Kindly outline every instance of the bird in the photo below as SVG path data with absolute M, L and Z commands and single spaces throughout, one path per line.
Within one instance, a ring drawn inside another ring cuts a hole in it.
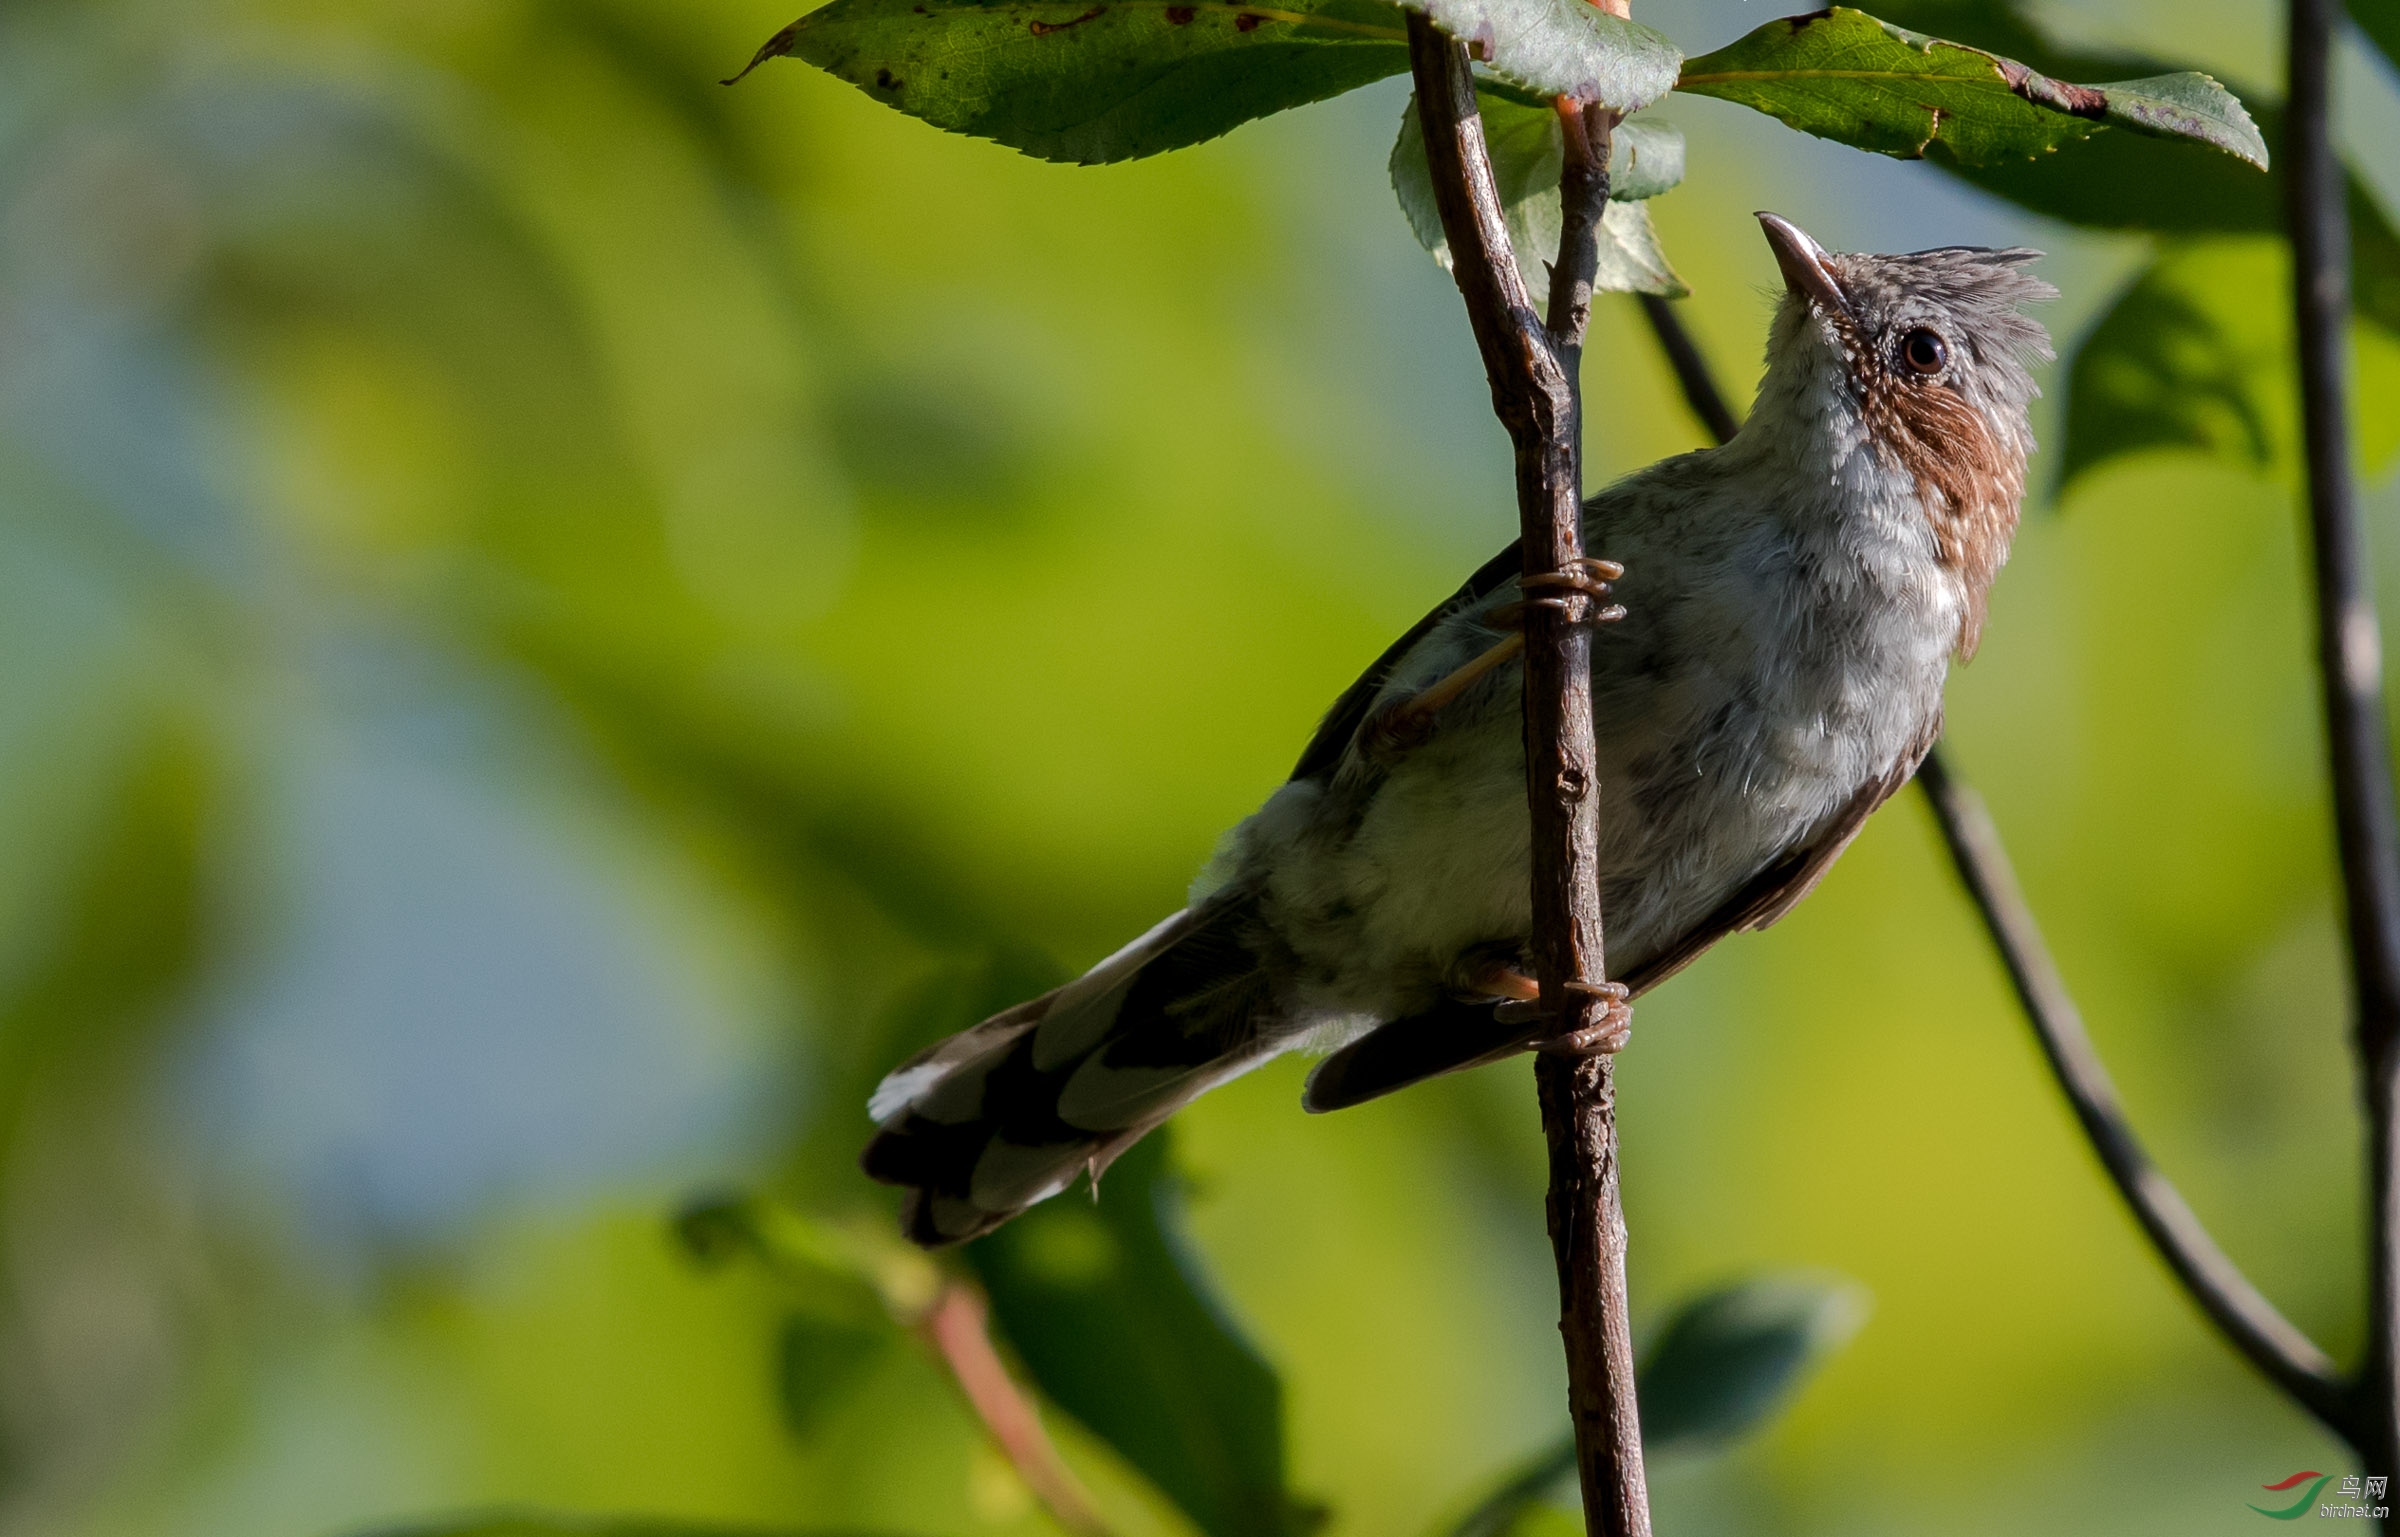
M 1290 1050 L 1318 1052 L 1302 1105 L 1327 1112 L 1541 1045 L 1545 1033 L 1531 959 L 1530 832 L 1522 722 L 1522 614 L 1550 586 L 1614 598 L 1590 649 L 1603 910 L 1620 998 L 1653 988 L 1728 934 L 1773 924 L 1812 890 L 1875 809 L 1908 781 L 1938 736 L 1949 662 L 1972 658 L 2019 518 L 2046 330 L 2022 308 L 2057 294 L 2025 269 L 2039 251 L 1953 246 L 1902 254 L 1831 253 L 1786 218 L 1757 215 L 1782 275 L 1753 410 L 1730 441 L 1626 475 L 1584 503 L 1584 547 L 1608 556 L 1528 583 L 1512 544 L 1387 649 L 1329 709 L 1284 785 L 1223 839 L 1183 908 L 1066 984 L 930 1046 L 896 1067 L 872 1094 L 864 1172 L 903 1189 L 902 1231 L 926 1248 L 970 1240 L 1088 1177 L 1197 1095 Z M 1604 1050 L 1622 1045 L 1629 1017 L 1619 1005 Z

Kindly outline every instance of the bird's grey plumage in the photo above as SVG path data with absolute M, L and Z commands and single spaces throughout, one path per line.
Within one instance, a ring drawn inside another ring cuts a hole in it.
M 1974 647 L 1987 586 L 2014 529 L 2043 333 L 2018 307 L 2054 292 L 2019 269 L 2036 253 L 1955 248 L 1903 256 L 1829 255 L 1771 216 L 1768 229 L 1792 285 L 1772 322 L 1766 374 L 1748 423 L 1728 445 L 1667 460 L 1612 485 L 1586 504 L 1585 544 L 1627 568 L 1615 591 L 1631 617 L 1599 633 L 1592 651 L 1604 889 L 1612 973 L 1639 991 L 1728 933 L 1774 921 L 1815 882 L 1874 806 L 1905 782 L 1937 733 L 1947 660 Z M 1374 722 L 1503 640 L 1519 567 L 1507 550 L 1395 646 L 1335 705 L 1289 781 L 1226 839 L 1181 912 L 1077 981 L 932 1048 L 890 1075 L 871 1108 L 882 1129 L 862 1161 L 874 1177 L 911 1187 L 907 1228 L 928 1245 L 972 1237 L 1091 1171 L 1207 1087 L 1298 1046 L 1332 1051 L 1310 1079 L 1309 1107 L 1330 1109 L 1528 1045 L 1533 1031 L 1497 1017 L 1491 977 L 1524 967 L 1531 923 L 1519 667 L 1499 667 L 1441 709 L 1429 738 L 1401 749 L 1377 734 Z

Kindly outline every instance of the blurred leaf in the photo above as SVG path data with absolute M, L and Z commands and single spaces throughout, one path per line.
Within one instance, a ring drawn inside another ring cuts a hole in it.
M 2249 304 L 2253 296 L 2211 293 L 2202 274 L 2168 256 L 2152 263 L 2106 312 L 2076 350 L 2070 366 L 2060 482 L 2062 491 L 2081 475 L 2113 459 L 2148 449 L 2178 447 L 2196 449 L 2258 468 L 2269 465 L 2274 450 L 2261 391 L 2279 387 L 2283 377 L 2218 323 L 2226 301 Z
M 1266 10 L 1221 3 L 1168 4 L 1165 0 L 834 0 L 774 35 L 750 62 L 795 55 L 857 86 L 876 99 L 949 131 L 992 139 L 1043 159 L 1094 164 L 1140 157 L 1214 138 L 1251 119 L 1329 97 L 1408 69 L 1403 20 L 1393 7 L 1370 0 L 1297 0 Z
M 1854 1283 L 1816 1276 L 1786 1275 L 1757 1278 L 1701 1295 L 1675 1313 L 1636 1371 L 1645 1456 L 1652 1457 L 1717 1450 L 1764 1425 L 1797 1391 L 1809 1369 L 1854 1335 L 1867 1314 L 1865 1292 Z M 1576 1449 L 1570 1437 L 1527 1460 L 1448 1533 L 1446 1537 L 1507 1537 L 1545 1529 L 1541 1514 L 1555 1490 L 1576 1473 Z
M 777 1396 L 787 1425 L 796 1435 L 808 1436 L 821 1426 L 827 1410 L 847 1394 L 863 1378 L 896 1337 L 891 1326 L 875 1327 L 802 1314 L 787 1318 L 778 1343 L 776 1370 Z
M 1478 90 L 1478 103 L 1516 259 L 1529 284 L 1539 290 L 1559 245 L 1564 221 L 1558 185 L 1564 147 L 1555 110 L 1499 90 Z M 1664 256 L 1645 208 L 1639 201 L 1611 201 L 1603 215 L 1596 289 L 1677 296 L 1688 292 Z M 1451 255 L 1434 200 L 1421 126 L 1412 95 L 1388 165 L 1392 184 L 1414 235 L 1447 271 Z M 1627 152 L 1630 157 L 1649 157 L 1656 175 L 1680 174 L 1681 135 L 1671 128 L 1648 132 Z
M 879 1313 L 901 1324 L 913 1324 L 938 1295 L 942 1282 L 937 1266 L 878 1221 L 872 1228 L 827 1222 L 763 1197 L 707 1196 L 688 1205 L 674 1220 L 675 1234 L 691 1255 L 708 1264 L 743 1256 L 754 1258 L 791 1286 L 814 1318 L 864 1327 Z
M 2348 8 L 2354 23 L 2393 68 L 2400 69 L 2400 6 L 2389 0 L 2352 0 Z
M 50 894 L 37 920 L 12 933 L 0 958 L 0 1150 L 13 1150 L 15 1121 L 36 1083 L 68 1060 L 106 1054 L 161 1018 L 193 982 L 201 953 L 201 830 L 214 791 L 214 768 L 194 735 L 160 722 L 116 767 L 122 778 L 97 806 L 92 826 L 51 879 Z
M 1134 1144 L 1108 1171 L 1092 1203 L 1063 1198 L 1043 1204 L 964 1250 L 989 1294 L 995 1321 L 1046 1395 L 1141 1470 L 1210 1537 L 1273 1537 L 1312 1530 L 1319 1515 L 1294 1501 L 1285 1488 L 1282 1387 L 1274 1372 L 1222 1311 L 1180 1233 L 1180 1184 L 1168 1170 L 1169 1127 Z
M 1566 96 L 1631 112 L 1654 102 L 1674 87 L 1682 55 L 1672 42 L 1655 30 L 1605 11 L 1586 0 L 1400 0 L 1429 17 L 1441 31 L 1468 44 L 1475 57 L 1505 79 L 1545 97 Z
M 2092 87 L 2055 80 L 2015 60 L 1913 32 L 1848 7 L 1772 22 L 1719 51 L 1688 62 L 1677 89 L 1741 102 L 1808 133 L 1907 159 L 1928 154 L 1971 166 L 2031 158 L 2115 124 L 2143 133 L 2203 142 L 2264 168 L 2267 150 L 2240 102 L 2204 74 L 2183 72 Z
M 560 1514 L 502 1513 L 437 1520 L 429 1524 L 377 1528 L 363 1537 L 899 1537 L 890 1533 L 869 1533 L 856 1529 L 735 1527 L 648 1518 L 590 1517 Z
M 1689 1301 L 1666 1326 L 1638 1370 L 1645 1447 L 1653 1454 L 1721 1445 L 1759 1427 L 1785 1404 L 1818 1362 L 1855 1336 L 1869 1309 L 1864 1289 L 1844 1280 L 1782 1275 L 1738 1283 Z

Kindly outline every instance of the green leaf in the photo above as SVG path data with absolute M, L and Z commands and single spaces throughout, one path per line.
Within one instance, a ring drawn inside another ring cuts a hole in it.
M 1610 162 L 1610 197 L 1617 201 L 1643 201 L 1665 193 L 1681 183 L 1685 173 L 1685 141 L 1681 130 L 1666 122 L 1635 117 L 1621 123 L 1614 132 Z
M 1816 1275 L 1791 1274 L 1756 1278 L 1696 1297 L 1674 1314 L 1636 1370 L 1644 1453 L 1650 1457 L 1717 1450 L 1760 1427 L 1786 1404 L 1812 1368 L 1853 1336 L 1867 1315 L 1866 1293 L 1854 1283 Z M 1576 1472 L 1573 1440 L 1564 1439 L 1523 1463 L 1448 1533 L 1446 1537 L 1515 1537 L 1560 1484 Z
M 2253 109 L 2257 131 L 2269 154 L 2270 174 L 2262 178 L 2231 158 L 2197 152 L 2189 145 L 2128 134 L 2098 134 L 2036 162 L 2006 161 L 1979 167 L 1937 160 L 1944 170 L 2030 211 L 2084 227 L 2169 233 L 2282 234 L 2283 183 L 2274 163 L 2282 139 L 2280 107 L 2260 104 Z M 2068 52 L 2055 48 L 2011 7 L 1992 3 L 1959 4 L 1954 0 L 1886 0 L 1881 9 L 1912 26 L 1940 27 L 1974 45 L 2021 59 L 2049 75 L 2085 78 L 2158 71 L 2168 67 L 2154 59 L 2119 53 Z M 2363 183 L 2354 174 L 2348 178 L 2354 305 L 2359 315 L 2400 337 L 2400 237 Z M 2385 13 L 2400 18 L 2400 6 L 2385 6 Z
M 787 1426 L 796 1436 L 807 1437 L 821 1428 L 829 1411 L 859 1384 L 898 1335 L 889 1322 L 879 1326 L 797 1312 L 787 1319 L 779 1339 L 776 1366 L 777 1397 Z
M 2280 307 L 2262 318 L 2252 298 L 2259 286 L 2288 284 L 2288 270 L 2264 242 L 2246 242 L 2249 251 L 2216 245 L 2170 251 L 2145 269 L 2094 326 L 2073 354 L 2068 377 L 2061 488 L 2117 457 L 2158 449 L 2195 449 L 2263 470 L 2274 460 L 2281 390 L 2287 386 Z
M 1489 152 L 1519 269 L 1537 290 L 1557 252 L 1563 227 L 1559 182 L 1564 147 L 1556 114 L 1547 104 L 1532 104 L 1503 91 L 1479 89 L 1478 96 Z M 1674 297 L 1689 293 L 1661 251 L 1645 207 L 1639 201 L 1612 201 L 1603 215 L 1596 286 L 1600 291 L 1642 292 Z M 1412 96 L 1388 164 L 1392 184 L 1414 235 L 1446 270 L 1451 255 L 1434 200 L 1418 114 Z M 1651 158 L 1657 175 L 1680 174 L 1681 134 L 1660 124 L 1627 149 L 1628 158 Z
M 1677 89 L 1741 102 L 1806 132 L 1906 159 L 1930 155 L 1968 166 L 2030 159 L 2114 124 L 2147 134 L 2197 140 L 2264 168 L 2267 149 L 2240 102 L 2205 75 L 2187 72 L 2097 86 L 2058 81 L 2013 59 L 1913 32 L 1847 7 L 1823 12 L 1769 23 L 1727 47 L 1687 63 Z
M 1649 1350 L 1638 1377 L 1645 1447 L 1654 1454 L 1722 1445 L 1759 1427 L 1787 1402 L 1814 1366 L 1854 1336 L 1869 1311 L 1864 1289 L 1845 1281 L 1806 1275 L 1753 1279 L 1699 1297 L 1681 1308 Z
M 1080 163 L 1121 161 L 1201 142 L 1258 117 L 1330 97 L 1409 68 L 1400 12 L 1375 0 L 1281 0 L 1273 6 L 1244 6 L 1212 0 L 833 0 L 774 35 L 749 64 L 789 54 L 821 67 L 879 100 L 949 131 L 992 139 L 1039 158 Z
M 1400 0 L 1407 8 L 1423 12 L 1442 32 L 1467 44 L 1474 56 L 1501 77 L 1544 97 L 1568 96 L 1630 112 L 1653 103 L 1674 88 L 1683 56 L 1671 41 L 1653 29 L 1609 13 L 1586 0 Z
M 552 1513 L 502 1512 L 438 1519 L 423 1524 L 378 1528 L 364 1537 L 894 1537 L 898 1534 L 873 1534 L 854 1529 L 737 1527 L 646 1518 L 591 1517 Z
M 1313 1530 L 1317 1514 L 1292 1500 L 1286 1489 L 1281 1383 L 1213 1297 L 1180 1232 L 1181 1184 L 1169 1173 L 1168 1127 L 1135 1144 L 1108 1172 L 1093 1203 L 1060 1198 L 1037 1207 L 964 1251 L 990 1296 L 994 1320 L 1045 1394 L 1138 1468 L 1210 1537 L 1274 1537 Z
M 2348 8 L 2352 19 L 2371 44 L 2381 52 L 2385 60 L 2395 69 L 2400 69 L 2400 6 L 2389 0 L 2352 0 Z

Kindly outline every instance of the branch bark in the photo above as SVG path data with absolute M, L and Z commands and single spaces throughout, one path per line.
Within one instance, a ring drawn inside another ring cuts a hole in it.
M 2357 1445 L 2359 1432 L 2347 1385 L 2326 1353 L 2281 1315 L 2218 1246 L 2188 1204 L 2148 1155 L 2126 1119 L 2118 1096 L 2026 903 L 1996 828 L 1973 791 L 1953 776 L 1938 745 L 1916 776 L 1934 812 L 1955 869 L 1987 929 L 2041 1049 L 2089 1142 L 2144 1233 L 2178 1281 L 2225 1338 L 2275 1384 L 2333 1431 Z M 1704 360 L 1666 301 L 1645 298 L 1646 314 L 1695 414 L 1721 443 L 1739 428 Z
M 2289 11 L 2285 168 L 2309 517 L 2317 602 L 2317 646 L 2327 723 L 2329 758 L 2367 1121 L 2370 1263 L 2366 1352 L 2356 1396 L 2357 1444 L 2370 1472 L 2391 1476 L 2400 1471 L 2400 1181 L 2395 1180 L 2395 1115 L 2400 1112 L 2400 819 L 2395 816 L 2378 625 L 2349 463 L 2345 365 L 2349 304 L 2348 237 L 2343 175 L 2332 143 L 2329 104 L 2331 38 L 2340 20 L 2339 0 L 2292 0 Z
M 1580 405 L 1576 375 L 1597 259 L 1596 223 L 1607 202 L 1608 113 L 1562 100 L 1568 151 L 1562 187 L 1566 231 L 1552 275 L 1548 324 L 1537 314 L 1509 242 L 1464 50 L 1412 11 L 1408 21 L 1411 62 L 1434 194 L 1498 415 L 1512 440 L 1526 577 L 1569 571 L 1581 556 Z M 1570 1398 L 1588 1531 L 1594 1537 L 1647 1537 L 1650 1531 L 1627 1312 L 1611 1057 L 1604 1052 L 1544 1049 L 1535 1068 L 1550 1154 L 1549 1224 L 1558 1268 Z M 1551 1026 L 1560 1041 L 1595 1039 L 1609 1022 L 1599 890 L 1595 753 L 1590 698 L 1590 599 L 1571 595 L 1560 602 L 1527 605 L 1525 709 L 1536 969 Z

